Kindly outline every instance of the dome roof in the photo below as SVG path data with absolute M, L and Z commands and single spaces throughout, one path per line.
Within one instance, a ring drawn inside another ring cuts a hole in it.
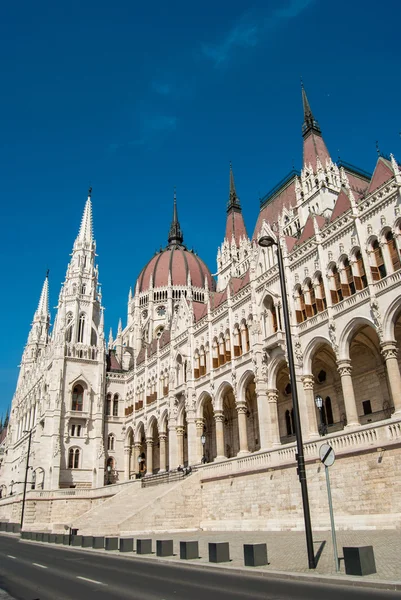
M 174 202 L 173 219 L 170 227 L 167 247 L 156 254 L 147 264 L 142 270 L 138 278 L 137 283 L 139 293 L 149 290 L 151 277 L 154 288 L 167 286 L 169 282 L 169 275 L 171 278 L 171 285 L 176 286 L 186 286 L 188 281 L 188 275 L 190 275 L 192 286 L 201 288 L 205 287 L 206 280 L 210 290 L 214 290 L 214 281 L 209 269 L 205 264 L 192 250 L 188 250 L 183 243 L 183 235 L 178 221 L 177 210 L 176 197 L 174 192 Z

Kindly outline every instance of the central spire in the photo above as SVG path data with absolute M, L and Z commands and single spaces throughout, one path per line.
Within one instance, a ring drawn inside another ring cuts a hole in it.
M 49 270 L 47 270 L 45 280 L 42 289 L 39 301 L 37 310 L 34 318 L 40 320 L 41 317 L 45 317 L 47 320 L 49 313 Z
M 240 202 L 236 192 L 232 164 L 230 160 L 230 177 L 229 198 L 227 208 L 227 212 L 228 212 L 232 209 L 236 209 L 241 210 Z
M 169 231 L 168 242 L 169 245 L 181 245 L 183 242 L 183 234 L 178 220 L 177 205 L 176 194 L 176 190 L 174 187 L 173 217 Z
M 316 135 L 321 135 L 321 131 L 320 127 L 318 123 L 314 117 L 304 88 L 303 83 L 301 83 L 302 93 L 302 97 L 304 117 L 304 122 L 302 128 L 303 137 L 306 137 L 309 132 L 313 131 Z
M 92 243 L 93 239 L 93 226 L 92 209 L 92 205 L 91 198 L 92 188 L 90 187 L 88 191 L 88 195 L 84 210 L 79 232 L 78 234 L 77 241 L 81 242 Z

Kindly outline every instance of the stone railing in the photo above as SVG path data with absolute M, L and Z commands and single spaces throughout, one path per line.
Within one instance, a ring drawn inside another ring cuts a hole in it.
M 366 425 L 348 431 L 334 432 L 314 441 L 304 443 L 304 452 L 306 460 L 319 460 L 319 447 L 324 443 L 329 443 L 338 455 L 361 451 L 374 447 L 380 447 L 384 448 L 397 442 L 401 444 L 401 419 L 394 419 Z M 231 474 L 269 468 L 280 468 L 291 464 L 295 465 L 296 443 L 293 442 L 271 450 L 256 452 L 243 457 L 236 457 L 221 461 L 207 464 L 198 467 L 201 472 L 201 479 L 207 479 L 218 477 L 223 477 Z
M 95 346 L 89 346 L 84 344 L 78 343 L 67 343 L 65 346 L 65 356 L 71 358 L 76 358 L 88 360 L 97 360 L 98 354 L 98 348 Z

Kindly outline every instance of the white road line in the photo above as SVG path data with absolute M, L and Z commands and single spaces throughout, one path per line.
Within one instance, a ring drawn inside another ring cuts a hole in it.
M 80 579 L 88 582 L 93 583 L 100 585 L 108 585 L 103 583 L 102 582 L 91 579 L 85 577 L 77 576 L 77 579 Z
M 31 563 L 35 566 L 45 569 L 49 568 L 48 567 L 40 564 L 38 563 Z
M 7 555 L 9 558 L 16 559 L 16 557 L 11 555 Z

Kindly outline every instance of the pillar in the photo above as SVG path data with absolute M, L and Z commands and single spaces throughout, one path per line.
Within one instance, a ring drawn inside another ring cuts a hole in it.
M 269 446 L 276 447 L 281 445 L 280 434 L 279 429 L 278 406 L 278 402 L 279 394 L 277 389 L 272 388 L 267 390 L 267 401 L 268 407 L 269 423 L 267 437 Z
M 177 453 L 178 465 L 184 466 L 184 432 L 185 430 L 183 426 L 176 426 L 177 448 Z
M 215 410 L 214 413 L 216 432 L 216 449 L 217 453 L 216 460 L 220 460 L 225 459 L 224 436 L 224 415 L 223 411 Z
M 159 433 L 160 456 L 160 472 L 162 472 L 166 471 L 166 446 L 167 434 L 162 432 L 163 433 Z
M 347 427 L 353 427 L 360 426 L 357 411 L 354 391 L 351 373 L 352 371 L 351 360 L 340 360 L 337 364 L 340 376 L 345 408 L 347 420 Z
M 188 413 L 187 418 L 188 454 L 188 465 L 192 465 L 197 463 L 198 453 L 197 438 L 196 425 L 196 421 L 195 416 L 190 416 Z
M 134 460 L 134 470 L 135 474 L 139 476 L 139 464 L 138 459 L 140 455 L 141 451 L 141 443 L 139 442 L 135 442 L 134 445 L 133 462 Z
M 308 418 L 308 430 L 303 432 L 306 438 L 315 438 L 319 437 L 319 433 L 317 420 L 315 399 L 314 394 L 314 378 L 312 374 L 307 374 L 302 377 L 303 391 L 304 392 L 305 406 L 307 412 Z
M 169 422 L 168 432 L 169 452 L 169 466 L 170 470 L 176 469 L 179 464 L 178 453 L 178 449 L 176 429 L 176 419 L 170 419 Z
M 203 457 L 203 447 L 201 439 L 204 429 L 204 420 L 203 418 L 199 418 L 197 419 L 196 420 L 196 453 L 197 451 L 196 458 L 196 463 L 200 463 Z
M 146 449 L 147 447 L 146 456 L 146 473 L 150 475 L 153 474 L 153 448 L 154 442 L 153 438 L 146 438 Z
M 130 466 L 131 450 L 130 446 L 124 446 L 124 480 L 127 481 L 130 479 Z
M 398 350 L 395 342 L 386 342 L 382 344 L 382 353 L 385 360 L 391 396 L 393 401 L 395 411 L 393 415 L 398 416 L 401 414 L 401 378 L 397 358 Z
M 239 443 L 239 449 L 238 456 L 250 453 L 249 452 L 248 446 L 247 427 L 247 406 L 246 402 L 236 402 L 236 407 L 238 415 Z

